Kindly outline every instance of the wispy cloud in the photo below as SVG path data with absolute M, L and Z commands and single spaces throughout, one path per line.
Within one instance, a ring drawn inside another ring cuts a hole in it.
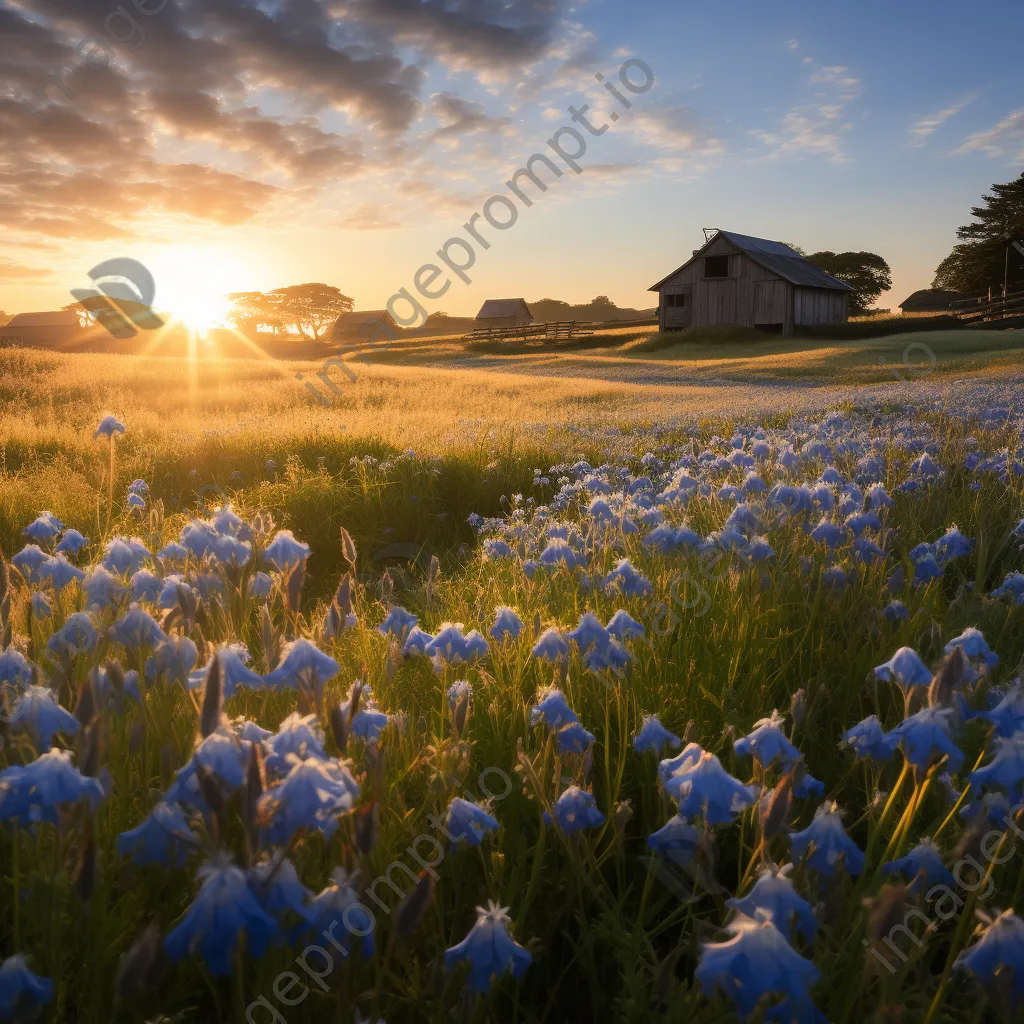
M 909 130 L 911 138 L 910 145 L 915 148 L 925 145 L 930 136 L 949 119 L 954 117 L 976 100 L 977 96 L 973 94 L 963 97 L 944 109 L 921 118 L 910 126 Z
M 953 152 L 958 155 L 975 152 L 984 153 L 994 158 L 998 158 L 1008 154 L 1015 160 L 1024 160 L 1024 109 L 1019 109 L 1010 113 L 991 128 L 975 132 L 968 136 L 964 143 Z
M 399 228 L 402 224 L 388 214 L 386 206 L 375 204 L 363 204 L 340 219 L 338 225 L 344 229 L 364 231 L 375 231 Z

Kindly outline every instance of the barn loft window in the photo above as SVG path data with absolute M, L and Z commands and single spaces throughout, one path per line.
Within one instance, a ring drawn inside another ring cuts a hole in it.
M 685 294 L 667 294 L 665 297 L 665 304 L 666 308 L 680 308 L 685 306 L 686 302 L 686 298 Z
M 704 257 L 704 278 L 725 278 L 729 276 L 729 259 L 728 255 Z

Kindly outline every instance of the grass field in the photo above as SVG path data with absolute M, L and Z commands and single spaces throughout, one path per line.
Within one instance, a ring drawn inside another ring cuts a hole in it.
M 415 339 L 353 364 L 354 383 L 313 363 L 195 362 L 0 349 L 0 549 L 8 565 L 42 509 L 93 540 L 75 561 L 82 570 L 106 561 L 117 585 L 142 588 L 104 546 L 116 536 L 140 538 L 150 553 L 181 538 L 186 560 L 143 561 L 160 586 L 176 571 L 198 604 L 138 589 L 142 606 L 180 647 L 195 643 L 195 669 L 208 669 L 212 650 L 243 642 L 261 678 L 280 668 L 288 643 L 306 637 L 338 665 L 238 687 L 194 762 L 199 729 L 220 711 L 202 672 L 188 691 L 167 669 L 124 699 L 95 671 L 109 661 L 141 671 L 165 640 L 132 645 L 118 627 L 129 595 L 90 608 L 83 582 L 8 571 L 12 647 L 37 666 L 64 708 L 74 708 L 93 672 L 97 710 L 52 741 L 107 782 L 103 799 L 20 805 L 19 773 L 50 745 L 12 706 L 0 753 L 0 942 L 54 984 L 42 1020 L 109 1021 L 389 1022 L 732 1021 L 750 996 L 755 1019 L 836 1023 L 997 1021 L 1008 1009 L 1007 983 L 1024 977 L 1024 938 L 992 976 L 953 965 L 977 939 L 974 910 L 1021 910 L 1024 860 L 999 799 L 1016 803 L 1024 783 L 1024 758 L 995 779 L 967 778 L 999 749 L 996 737 L 1024 736 L 1022 702 L 986 719 L 1024 657 L 1023 608 L 992 593 L 1024 560 L 1014 530 L 1024 515 L 1020 332 L 922 332 L 872 341 L 677 343 L 625 328 L 616 346 L 505 354 L 470 353 L 455 339 Z M 736 931 L 753 973 L 734 961 L 723 974 L 702 944 L 722 941 L 728 898 L 748 895 L 761 870 L 792 861 L 795 892 L 807 900 L 815 927 L 790 935 L 787 914 Z M 187 765 L 201 784 L 179 804 L 195 840 L 180 840 L 182 863 L 137 863 L 117 837 L 140 826 Z M 487 992 L 443 953 L 465 937 L 489 899 L 509 909 L 508 931 L 533 959 L 520 978 L 483 958 Z M 717 757 L 734 789 L 719 811 L 716 785 L 633 748 L 647 715 Z M 339 771 L 359 792 L 348 804 L 308 787 L 283 755 L 292 711 L 314 715 L 334 784 Z M 933 837 L 945 867 L 980 864 L 980 879 L 959 870 L 949 901 L 920 884 L 905 892 L 883 868 Z M 452 799 L 492 797 L 496 827 L 478 846 L 448 843 Z M 225 502 L 256 531 L 211 526 L 220 544 L 248 543 L 244 559 L 204 553 L 181 531 Z M 943 685 L 902 689 L 873 670 L 904 646 L 916 649 L 930 673 L 945 664 Z M 344 918 L 345 954 L 320 936 L 346 905 L 345 887 L 329 889 L 339 865 L 375 921 L 366 938 Z M 454 622 L 433 660 L 379 629 L 396 605 L 433 637 Z M 77 611 L 87 611 L 99 635 L 67 658 L 47 653 L 47 640 Z M 791 764 L 733 746 L 776 708 L 785 719 L 761 738 L 803 755 Z M 859 760 L 839 739 L 875 714 L 891 744 Z M 253 867 L 287 855 L 297 885 L 274 905 Z M 976 626 L 1000 661 L 989 667 L 979 646 L 965 648 L 971 670 L 944 658 L 943 645 Z M 261 782 L 247 759 L 242 719 L 281 732 L 258 743 L 269 766 Z M 300 580 L 270 538 L 282 527 L 311 548 Z M 278 922 L 266 952 L 237 883 Z M 674 536 L 663 549 L 646 541 L 660 521 L 697 533 L 705 553 Z M 360 717 L 331 715 L 359 678 L 373 689 Z M 581 725 L 538 707 L 538 691 L 554 682 Z M 523 631 L 514 639 L 489 633 L 497 607 L 515 608 Z M 156 945 L 135 945 L 149 926 L 191 942 L 155 957 Z M 600 626 L 622 608 L 645 634 L 612 639 Z M 853 845 L 827 857 L 835 799 Z M 6 700 L 19 698 L 27 682 L 0 660 Z M 233 858 L 235 875 L 220 863 L 200 894 L 199 866 L 211 856 Z M 554 627 L 566 652 L 546 661 L 534 647 Z M 114 442 L 92 436 L 111 413 L 127 428 Z M 29 612 L 33 593 L 48 595 L 51 617 Z M 489 641 L 453 659 L 471 629 Z M 255 571 L 266 571 L 270 593 L 249 593 Z M 847 515 L 877 511 L 857 537 Z M 865 497 L 872 483 L 893 498 L 892 508 Z M 137 512 L 127 494 L 136 479 L 147 483 Z M 129 978 L 117 983 L 119 957 L 133 951 Z M 339 768 L 339 719 L 352 763 Z M 594 826 L 576 830 L 593 794 Z M 377 744 L 373 711 L 390 716 Z M 229 973 L 217 973 L 217 948 L 227 950 Z M 238 945 L 231 914 L 249 921 Z M 895 597 L 906 617 L 881 614 Z

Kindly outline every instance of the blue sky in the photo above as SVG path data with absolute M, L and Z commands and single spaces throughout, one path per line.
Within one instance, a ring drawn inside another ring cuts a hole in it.
M 615 80 L 622 61 L 639 58 L 651 68 L 656 82 L 604 135 L 588 138 L 580 175 L 567 172 L 506 231 L 489 230 L 491 249 L 478 251 L 469 286 L 459 281 L 427 309 L 472 314 L 486 297 L 517 295 L 585 301 L 602 292 L 622 305 L 652 305 L 647 287 L 679 264 L 703 241 L 702 227 L 725 227 L 818 249 L 867 249 L 882 254 L 893 268 L 894 288 L 880 303 L 891 305 L 925 285 L 986 187 L 1024 171 L 1024 69 L 1018 51 L 1024 11 L 1004 0 L 987 6 L 985 32 L 961 2 L 712 4 L 467 0 L 358 0 L 350 4 L 190 0 L 138 21 L 148 38 L 132 52 L 105 39 L 103 0 L 28 0 L 0 14 L 25 20 L 0 48 L 0 71 L 9 101 L 0 100 L 0 123 L 26 142 L 25 166 L 0 165 L 11 226 L 0 262 L 0 307 L 10 311 L 62 304 L 96 261 L 130 255 L 155 269 L 158 307 L 201 278 L 231 291 L 319 280 L 340 286 L 363 308 L 381 307 L 465 223 L 520 165 L 570 119 L 566 108 L 589 101 L 595 121 L 618 107 L 593 74 Z M 71 52 L 89 36 L 107 44 L 110 67 L 77 72 L 73 101 L 61 96 L 49 126 L 18 118 L 17 104 L 52 67 L 54 46 Z M 105 131 L 116 141 L 100 155 L 81 139 Z M 26 172 L 51 181 L 50 200 Z M 262 35 L 249 29 L 255 9 L 263 20 Z

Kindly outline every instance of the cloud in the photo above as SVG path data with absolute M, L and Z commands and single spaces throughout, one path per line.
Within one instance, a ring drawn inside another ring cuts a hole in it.
M 685 154 L 695 157 L 710 158 L 721 156 L 726 150 L 711 128 L 690 106 L 664 101 L 658 104 L 637 107 L 630 111 L 627 120 L 618 122 L 639 141 L 645 144 L 654 146 L 668 153 Z
M 968 95 L 936 113 L 921 118 L 910 126 L 909 130 L 911 137 L 910 146 L 919 147 L 925 145 L 929 137 L 945 122 L 958 114 L 978 98 L 974 95 Z
M 339 220 L 338 225 L 345 229 L 361 231 L 374 231 L 394 229 L 402 226 L 400 222 L 390 218 L 386 213 L 387 207 L 382 205 L 374 204 L 363 204 Z
M 51 277 L 53 272 L 49 269 L 44 269 L 29 267 L 13 263 L 0 259 L 0 280 L 9 281 L 24 281 Z
M 505 131 L 512 122 L 506 117 L 492 117 L 486 114 L 482 104 L 464 99 L 447 92 L 435 93 L 427 113 L 443 122 L 441 127 L 432 134 L 435 139 L 453 138 L 465 135 L 500 132 Z
M 970 134 L 963 144 L 953 152 L 957 155 L 974 152 L 980 152 L 995 158 L 1010 154 L 1014 160 L 1024 160 L 1024 108 L 1010 113 L 991 128 Z
M 799 47 L 799 41 L 794 38 L 790 38 L 786 43 L 786 49 L 790 51 L 796 51 Z

